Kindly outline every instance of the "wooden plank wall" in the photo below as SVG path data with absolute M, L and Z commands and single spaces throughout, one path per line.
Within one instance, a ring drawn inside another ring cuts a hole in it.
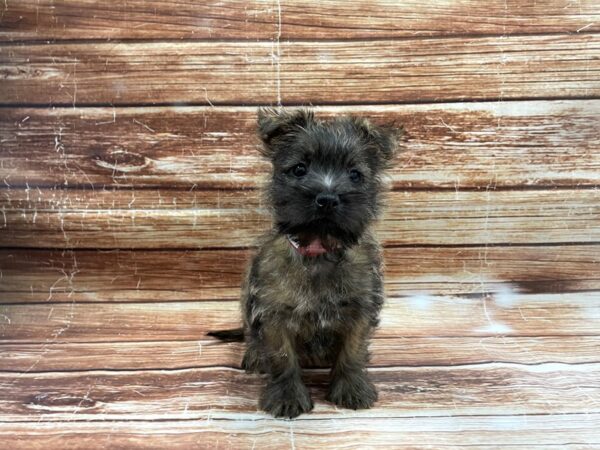
M 7 448 L 222 448 L 425 447 L 590 448 L 600 445 L 600 110 L 600 4 L 595 0 L 519 0 L 301 1 L 295 0 L 203 1 L 3 0 L 0 9 L 0 438 Z M 340 411 L 323 401 L 326 372 L 311 370 L 307 376 L 316 400 L 315 412 L 290 422 L 272 419 L 255 410 L 261 380 L 240 371 L 241 345 L 216 343 L 204 337 L 206 330 L 239 324 L 237 301 L 242 271 L 256 236 L 270 224 L 259 188 L 269 166 L 258 156 L 254 128 L 256 105 L 315 105 L 321 117 L 350 113 L 403 123 L 407 132 L 395 167 L 390 174 L 389 206 L 378 230 L 385 245 L 387 306 L 372 346 L 372 376 L 381 394 L 375 410 Z

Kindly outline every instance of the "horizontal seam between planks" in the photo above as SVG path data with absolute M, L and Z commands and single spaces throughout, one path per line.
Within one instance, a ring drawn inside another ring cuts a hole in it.
M 257 105 L 247 105 L 243 104 L 235 105 L 219 105 L 211 106 L 205 103 L 195 105 L 190 103 L 188 108 L 196 108 L 200 110 L 218 111 L 219 110 L 225 111 L 238 110 L 255 110 Z M 176 107 L 180 109 L 188 107 L 178 102 L 163 105 L 161 103 L 151 104 L 144 104 L 139 108 L 155 109 Z M 535 97 L 530 100 L 514 100 L 510 98 L 493 101 L 476 101 L 479 103 L 486 104 L 508 103 L 520 101 L 540 102 L 544 102 Z M 63 110 L 68 113 L 73 111 L 72 103 L 64 106 L 54 108 L 52 112 L 59 112 Z M 374 102 L 370 103 L 361 103 L 360 106 L 394 106 L 394 103 L 383 103 Z M 129 108 L 128 104 L 116 105 L 109 102 L 105 108 L 116 109 L 125 109 Z M 463 103 L 465 101 L 457 100 L 449 100 L 445 102 L 451 105 Z M 13 108 L 13 105 L 0 105 L 0 109 Z M 588 99 L 573 99 L 574 103 L 580 102 L 583 103 Z M 338 110 L 345 105 L 329 105 Z M 398 106 L 406 107 L 412 104 L 399 103 Z M 431 105 L 439 105 L 440 103 L 436 101 Z M 431 101 L 425 101 L 424 104 L 427 105 Z M 414 105 L 421 105 L 424 103 L 417 103 Z M 271 104 L 262 103 L 266 106 Z M 597 100 L 596 97 L 591 100 Z
M 108 247 L 104 248 L 90 247 L 39 247 L 17 246 L 0 246 L 0 251 L 8 250 L 21 251 L 21 250 L 66 252 L 77 251 L 106 251 L 104 252 L 119 251 L 162 252 L 173 251 L 236 251 L 256 249 L 256 246 L 243 246 L 221 247 L 216 246 L 202 247 L 163 247 L 159 248 L 155 247 L 144 248 L 128 247 Z M 555 242 L 526 243 L 516 242 L 485 243 L 487 242 L 463 244 L 430 244 L 420 243 L 398 244 L 391 244 L 383 245 L 383 248 L 389 249 L 400 248 L 412 248 L 416 249 L 423 248 L 477 248 L 484 247 L 488 248 L 499 247 L 546 247 L 569 246 L 595 246 L 600 245 L 600 241 L 559 241 Z
M 522 417 L 529 417 L 538 416 L 542 417 L 583 416 L 587 417 L 592 416 L 600 416 L 599 412 L 569 412 L 551 413 L 538 412 L 534 413 L 500 414 L 456 414 L 391 416 L 387 415 L 381 416 L 346 416 L 342 414 L 336 416 L 334 420 L 367 420 L 400 419 L 414 420 L 455 417 L 465 418 Z M 82 419 L 56 420 L 52 419 L 43 421 L 38 420 L 22 420 L 8 421 L 0 420 L 0 424 L 28 424 L 53 423 L 51 424 L 78 422 L 96 422 L 98 421 L 112 423 L 145 422 L 184 422 L 197 421 L 199 417 L 172 419 L 167 418 L 147 419 L 107 419 L 103 418 L 93 419 Z M 257 422 L 264 421 L 273 421 L 274 419 L 264 414 L 264 417 L 238 419 L 240 418 L 210 417 L 211 421 Z M 292 419 L 296 422 L 323 421 L 331 422 L 331 417 L 321 417 L 308 416 Z M 200 413 L 208 413 L 215 412 L 214 408 L 197 411 Z M 219 412 L 233 415 L 237 413 L 233 412 L 215 410 Z M 262 414 L 257 411 L 251 411 L 251 413 Z M 564 444 L 556 444 L 561 447 Z M 530 448 L 532 444 L 527 444 Z
M 63 373 L 67 374 L 80 373 L 105 372 L 115 373 L 126 372 L 167 372 L 188 371 L 202 369 L 216 369 L 220 368 L 237 370 L 244 372 L 241 366 L 225 365 L 221 364 L 219 365 L 169 367 L 127 368 L 68 369 L 68 368 L 56 370 L 7 370 L 1 369 L 0 374 L 52 374 Z M 549 364 L 572 366 L 577 366 L 591 364 L 600 364 L 600 360 L 596 361 L 566 362 L 555 360 L 550 360 L 532 363 L 515 362 L 506 360 L 487 360 L 482 362 L 447 364 L 384 364 L 376 365 L 372 364 L 366 365 L 367 369 L 388 369 L 395 368 L 400 369 L 407 368 L 411 369 L 420 368 L 458 368 L 474 366 L 499 365 L 511 365 L 527 367 Z M 329 367 L 321 368 L 303 367 L 303 371 L 308 372 L 320 370 L 329 370 Z
M 311 102 L 309 106 L 306 102 L 290 102 L 282 101 L 282 106 L 287 107 L 313 106 L 317 107 L 336 106 L 368 106 L 419 105 L 431 105 L 465 103 L 502 103 L 532 101 L 555 101 L 578 100 L 600 100 L 600 95 L 573 95 L 571 96 L 548 96 L 530 97 L 526 96 L 514 97 L 470 97 L 454 99 L 450 98 L 441 98 L 437 100 L 418 100 L 414 99 L 403 101 L 395 100 L 374 102 L 354 101 L 326 102 Z M 130 102 L 116 103 L 106 102 L 88 103 L 84 102 L 76 103 L 75 108 L 136 108 L 147 107 L 151 108 L 162 107 L 207 107 L 209 102 L 174 102 Z M 33 108 L 43 109 L 64 108 L 73 109 L 73 103 L 69 102 L 49 103 L 0 103 L 0 109 Z M 219 106 L 228 107 L 250 107 L 271 106 L 275 103 L 270 103 L 250 101 L 222 101 L 211 100 L 214 108 Z
M 600 338 L 600 334 L 587 334 L 547 334 L 525 335 L 512 335 L 492 334 L 486 335 L 482 334 L 460 335 L 429 335 L 425 336 L 421 335 L 395 336 L 379 336 L 373 339 L 381 340 L 404 339 L 420 339 L 427 338 L 446 339 L 455 338 L 459 339 L 470 338 L 476 338 L 480 339 L 487 338 L 496 338 L 507 337 L 513 339 L 551 338 L 576 338 L 587 337 Z M 8 345 L 58 345 L 81 344 L 102 344 L 125 343 L 173 342 L 198 342 L 200 339 L 186 339 L 154 340 L 108 341 L 101 340 L 97 341 L 64 341 L 60 342 L 12 340 L 14 341 L 0 339 L 0 347 Z M 220 342 L 216 340 L 213 342 Z
M 34 345 L 43 344 L 44 347 L 53 347 L 75 345 L 98 345 L 145 344 L 191 343 L 199 343 L 203 345 L 207 345 L 211 344 L 228 347 L 231 346 L 243 345 L 243 341 L 230 343 L 221 341 L 215 338 L 208 338 L 204 337 L 203 339 L 160 339 L 156 340 L 150 339 L 142 341 L 134 341 L 130 340 L 118 341 L 75 341 L 41 342 L 32 344 L 14 343 L 6 341 L 0 341 L 0 345 L 8 346 L 9 345 Z M 457 339 L 462 340 L 466 339 L 481 340 L 481 336 L 466 335 L 462 336 L 455 335 L 443 336 L 432 335 L 430 336 L 377 336 L 371 338 L 371 342 L 375 341 L 396 340 L 406 341 L 415 340 L 450 340 Z M 584 337 L 600 338 L 600 335 L 574 335 L 570 336 L 560 335 L 544 335 L 538 337 L 542 338 L 566 338 L 574 339 Z M 532 336 L 510 336 L 509 339 L 518 340 L 531 340 Z M 490 339 L 501 339 L 505 336 L 489 336 Z
M 525 185 L 507 185 L 491 186 L 487 185 L 475 186 L 452 186 L 405 186 L 394 187 L 384 192 L 473 192 L 538 191 L 596 191 L 600 185 L 600 181 L 596 182 L 589 181 L 584 184 L 561 185 L 547 184 Z M 183 188 L 177 184 L 165 185 L 144 185 L 140 186 L 120 185 L 108 185 L 109 189 L 102 189 L 107 185 L 99 183 L 97 191 L 104 193 L 146 191 L 179 191 L 183 193 L 192 192 L 196 193 L 220 191 L 231 192 L 260 191 L 264 190 L 264 186 L 260 184 L 239 187 L 206 185 L 195 183 L 197 187 L 192 190 L 187 188 L 189 184 Z M 0 185 L 0 193 L 18 190 L 37 189 L 57 190 L 63 192 L 79 190 L 91 192 L 95 192 L 97 187 L 91 187 L 89 183 L 74 183 L 65 188 L 62 183 L 48 184 L 20 184 Z M 257 176 L 267 176 L 270 171 L 266 171 Z M 6 198 L 2 201 L 19 201 Z M 15 208 L 20 210 L 28 208 Z M 171 208 L 172 211 L 178 208 Z
M 392 364 L 376 365 L 370 365 L 366 368 L 371 369 L 375 372 L 387 372 L 379 369 L 417 369 L 421 368 L 425 369 L 432 368 L 464 368 L 490 366 L 500 366 L 500 368 L 521 367 L 525 368 L 548 365 L 562 366 L 553 371 L 566 370 L 571 366 L 599 365 L 600 361 L 575 362 L 569 363 L 558 361 L 547 361 L 535 363 L 525 363 L 495 360 L 481 362 L 469 363 L 445 364 L 405 365 Z M 112 368 L 92 369 L 69 369 L 38 371 L 22 371 L 0 370 L 0 374 L 8 374 L 19 373 L 24 375 L 31 374 L 51 374 L 100 373 L 104 372 L 113 373 L 165 372 L 209 371 L 215 369 L 223 369 L 229 371 L 234 371 L 240 373 L 246 373 L 240 366 L 235 366 L 220 364 L 215 365 L 197 366 L 187 366 L 174 368 L 164 367 L 158 367 L 135 369 L 116 369 Z M 305 373 L 310 374 L 327 373 L 331 367 L 315 368 L 302 368 Z

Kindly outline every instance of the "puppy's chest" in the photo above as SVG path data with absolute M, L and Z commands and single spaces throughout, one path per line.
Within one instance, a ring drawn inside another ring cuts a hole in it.
M 314 270 L 289 271 L 279 284 L 272 285 L 268 296 L 272 307 L 278 310 L 278 315 L 286 322 L 288 327 L 294 329 L 302 334 L 310 334 L 322 329 L 334 329 L 340 327 L 355 311 L 361 304 L 369 299 L 372 289 L 372 278 L 368 267 L 348 265 L 327 270 L 323 268 L 311 268 Z

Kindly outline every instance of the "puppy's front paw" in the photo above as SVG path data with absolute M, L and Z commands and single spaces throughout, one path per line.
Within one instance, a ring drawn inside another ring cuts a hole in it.
M 374 386 L 368 378 L 366 372 L 353 372 L 338 376 L 333 379 L 328 393 L 326 399 L 342 407 L 352 409 L 367 409 L 371 407 L 377 399 L 377 392 Z
M 280 382 L 267 384 L 260 401 L 260 408 L 276 417 L 294 418 L 313 409 L 313 403 L 307 388 L 303 385 L 301 381 L 290 381 L 282 383 Z

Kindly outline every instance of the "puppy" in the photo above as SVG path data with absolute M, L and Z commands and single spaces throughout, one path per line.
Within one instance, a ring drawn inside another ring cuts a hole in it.
M 262 237 L 243 284 L 241 298 L 243 329 L 212 332 L 208 334 L 224 340 L 246 340 L 247 348 L 241 366 L 248 371 L 266 373 L 267 381 L 260 399 L 260 407 L 275 416 L 292 418 L 312 410 L 313 402 L 301 378 L 301 367 L 308 366 L 333 367 L 327 399 L 339 406 L 353 409 L 370 408 L 377 399 L 376 389 L 368 377 L 365 367 L 368 361 L 368 340 L 375 326 L 384 300 L 381 250 L 371 228 L 381 207 L 382 185 L 381 176 L 392 160 L 400 130 L 372 125 L 366 119 L 347 117 L 326 121 L 317 120 L 311 111 L 303 109 L 291 110 L 260 109 L 258 119 L 259 135 L 263 143 L 262 154 L 270 160 L 273 169 L 266 191 L 267 199 L 272 209 L 273 229 Z

